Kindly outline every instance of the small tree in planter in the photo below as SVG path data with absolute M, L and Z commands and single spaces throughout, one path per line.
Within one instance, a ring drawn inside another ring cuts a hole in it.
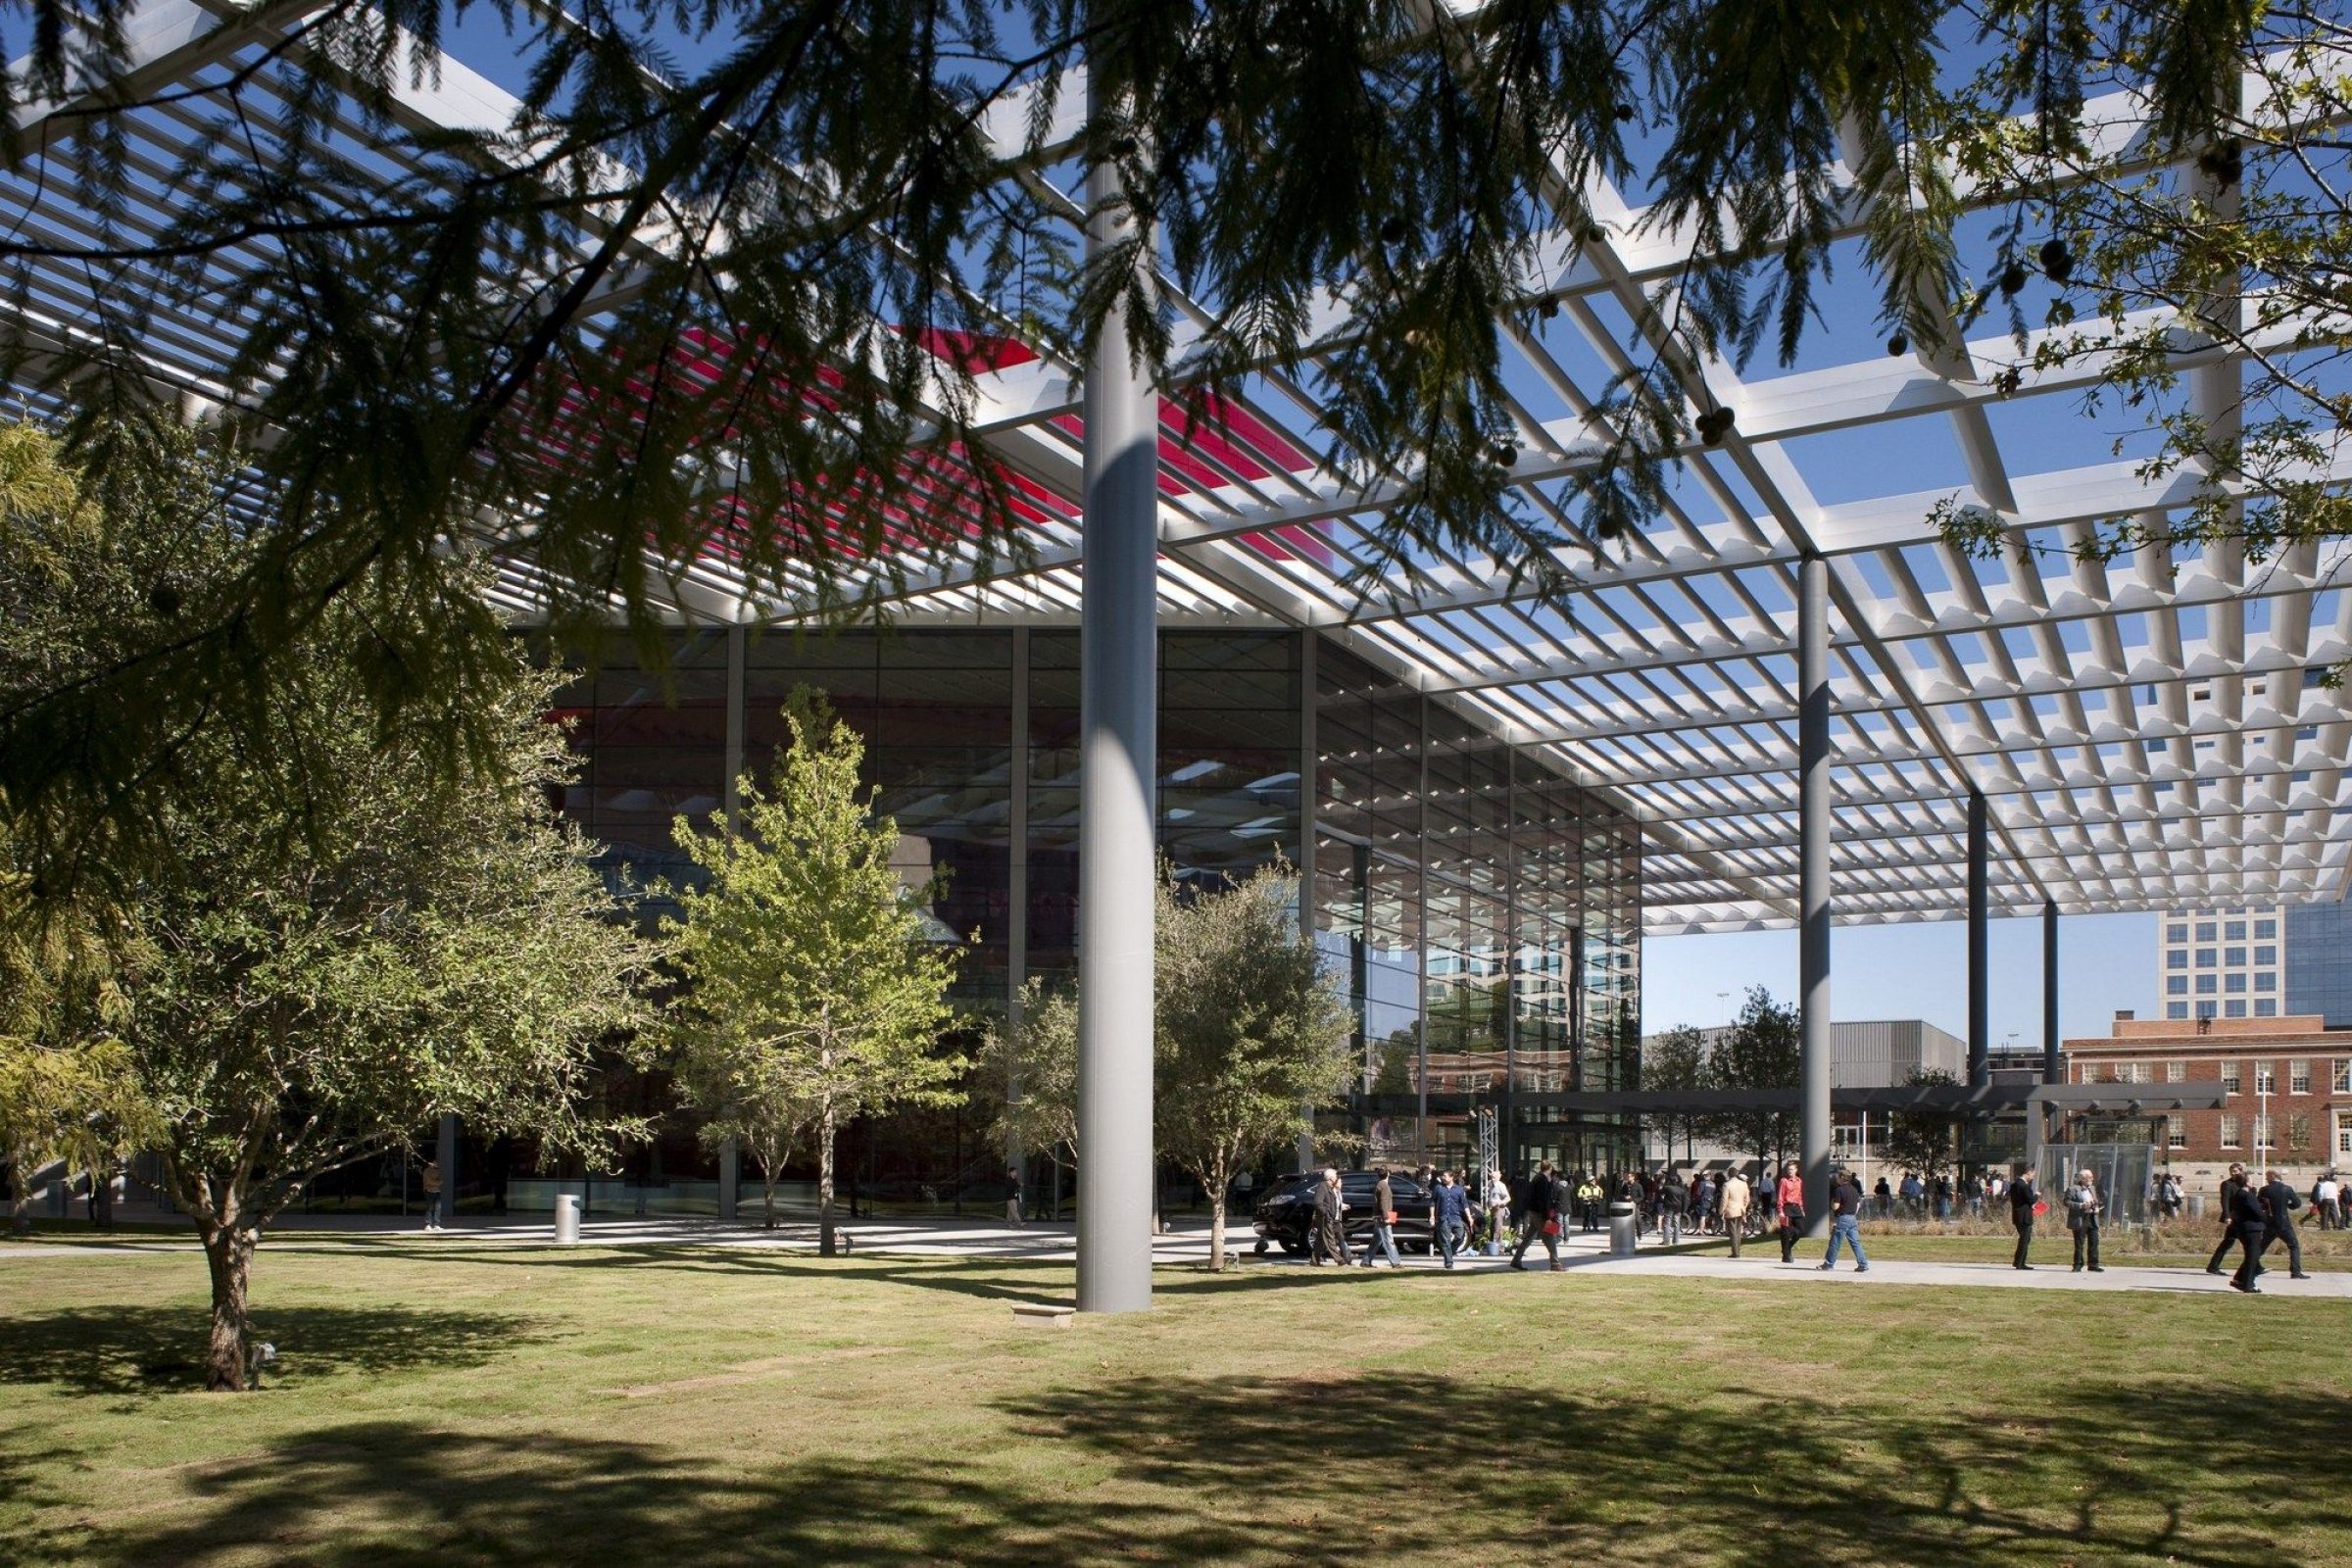
M 863 742 L 803 690 L 784 710 L 790 738 L 776 758 L 771 792 L 741 779 L 742 827 L 698 831 L 681 816 L 675 829 L 680 847 L 709 874 L 706 886 L 676 890 L 684 919 L 666 924 L 687 990 L 675 1006 L 691 1051 L 739 1069 L 718 1076 L 760 1099 L 769 1125 L 786 1126 L 795 1110 L 815 1133 L 821 1252 L 835 1254 L 834 1152 L 836 1130 L 851 1118 L 904 1103 L 952 1104 L 967 1062 L 938 1050 L 938 1036 L 953 1015 L 946 999 L 954 958 L 927 935 L 923 897 L 904 885 L 891 862 L 900 837 L 892 818 L 871 816 L 871 794 L 858 787 Z

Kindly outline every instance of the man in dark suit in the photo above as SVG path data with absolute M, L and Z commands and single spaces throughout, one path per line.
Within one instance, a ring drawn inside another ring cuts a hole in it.
M 2256 1282 L 2264 1270 L 2260 1258 L 2267 1242 L 2267 1212 L 2263 1205 L 2259 1188 L 2241 1180 L 2232 1197 L 2231 1232 L 2237 1236 L 2243 1249 L 2243 1261 L 2230 1278 L 2230 1287 L 2246 1294 L 2261 1294 Z
M 1558 1232 L 1560 1228 L 1555 1212 L 1565 1207 L 1558 1198 L 1558 1186 L 1550 1162 L 1546 1160 L 1540 1163 L 1537 1174 L 1523 1186 L 1518 1196 L 1521 1206 L 1520 1236 L 1512 1256 L 1513 1269 L 1523 1269 L 1525 1254 L 1534 1242 L 1541 1240 L 1555 1270 L 1559 1268 Z
M 2291 1279 L 2309 1279 L 2302 1265 L 2299 1237 L 2291 1212 L 2302 1204 L 2299 1196 L 2283 1179 L 2278 1169 L 2267 1171 L 2267 1181 L 2259 1192 L 2266 1214 L 2266 1247 L 2272 1243 L 2283 1241 L 2288 1254 Z
M 2207 1273 L 2219 1275 L 2223 1272 L 2221 1264 L 2232 1246 L 2241 1242 L 2238 1219 L 2239 1210 L 2237 1200 L 2249 1185 L 2242 1165 L 2234 1162 L 2229 1166 L 2229 1174 L 2220 1191 L 2220 1206 L 2225 1225 L 2224 1234 L 2207 1266 Z
M 2025 1270 L 2034 1267 L 2028 1259 L 2035 1219 L 2034 1207 L 2039 1200 L 2033 1170 L 2020 1165 L 2008 1193 L 2013 1224 L 2018 1237 L 2013 1262 L 2015 1269 Z

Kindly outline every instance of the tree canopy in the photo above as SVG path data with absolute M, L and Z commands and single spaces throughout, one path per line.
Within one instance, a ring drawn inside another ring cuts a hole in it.
M 741 823 L 702 829 L 680 816 L 675 836 L 708 880 L 676 890 L 684 917 L 666 924 L 686 988 L 675 1006 L 688 1052 L 777 1129 L 800 1125 L 813 1134 L 818 1164 L 820 1250 L 835 1252 L 834 1145 L 837 1128 L 858 1115 L 902 1104 L 952 1104 L 968 1063 L 940 1043 L 954 1013 L 946 998 L 956 959 L 953 944 L 933 943 L 926 925 L 925 890 L 906 887 L 893 863 L 900 836 L 893 818 L 871 814 L 872 793 L 858 788 L 863 741 L 804 688 L 783 711 L 789 739 L 778 751 L 767 788 L 748 774 L 740 780 Z
M 2227 277 L 2301 279 L 2285 327 L 2331 347 L 2339 224 L 2310 199 L 2334 158 L 2331 122 L 2339 27 L 2324 15 L 2246 5 L 1914 0 L 1495 0 L 1477 6 L 1030 0 L 999 9 L 946 0 L 605 0 L 570 8 L 419 0 L 250 8 L 258 56 L 198 79 L 144 76 L 122 9 L 34 0 L 0 95 L 41 127 L 9 155 L 75 212 L 73 226 L 0 236 L 22 313 L 42 268 L 73 267 L 91 296 L 77 330 L 20 340 L 12 369 L 67 400 L 75 451 L 98 461 L 180 397 L 137 353 L 143 329 L 171 316 L 222 324 L 234 343 L 209 409 L 273 523 L 232 589 L 183 611 L 178 630 L 6 715 L 0 790 L 41 793 L 61 761 L 107 786 L 83 806 L 110 811 L 186 723 L 259 702 L 280 656 L 354 587 L 424 614 L 384 615 L 364 695 L 382 712 L 497 681 L 493 621 L 438 569 L 453 549 L 530 561 L 556 619 L 650 621 L 705 556 L 722 556 L 757 600 L 835 606 L 897 587 L 917 544 L 1017 553 L 1015 477 L 989 443 L 1004 342 L 1079 366 L 1114 314 L 1130 325 L 1146 370 L 1207 427 L 1227 394 L 1267 376 L 1325 408 L 1315 456 L 1353 489 L 1393 558 L 1439 541 L 1542 590 L 1663 506 L 1678 454 L 1734 433 L 1707 367 L 1798 348 L 1855 219 L 1889 347 L 1936 351 L 2025 269 L 2107 303 L 2220 300 Z M 1558 312 L 1568 285 L 1619 267 L 1614 244 L 1655 248 L 1665 264 L 1634 281 L 1611 372 L 1538 487 L 1512 483 L 1538 440 L 1519 414 L 1503 345 Z M 485 119 L 427 112 L 442 45 L 493 32 L 514 100 Z M 1086 169 L 1103 168 L 1152 253 L 1076 254 Z M 2152 128 L 2127 154 L 2074 123 L 2088 91 L 2115 80 L 2142 93 Z M 2240 191 L 2233 213 L 2143 196 L 2137 172 L 2188 165 Z M 169 171 L 128 155 L 134 129 L 162 99 L 199 128 Z M 2298 47 L 2311 70 L 2280 69 L 2278 112 L 2241 101 L 2240 69 Z M 2160 382 L 2197 346 L 2140 336 L 2117 375 Z M 2331 382 L 2295 374 L 2309 435 L 2334 433 Z M 161 180 L 174 209 L 160 232 L 135 212 Z M 376 144 L 368 160 L 344 156 L 346 108 Z M 2004 216 L 1988 246 L 1961 220 L 1987 206 Z M 2181 462 L 2214 432 L 2180 424 Z
M 542 720 L 556 682 L 511 642 L 486 722 L 498 755 L 482 768 L 451 772 L 428 730 L 449 715 L 420 708 L 387 729 L 365 696 L 378 626 L 366 587 L 332 604 L 271 687 L 270 701 L 236 723 L 196 727 L 141 784 L 164 830 L 152 839 L 98 841 L 112 917 L 136 938 L 109 946 L 125 1075 L 151 1112 L 167 1189 L 199 1227 L 214 1273 L 213 1387 L 245 1383 L 246 1273 L 260 1230 L 317 1176 L 395 1148 L 439 1114 L 461 1111 L 483 1135 L 531 1134 L 554 1146 L 593 1144 L 603 1130 L 580 1110 L 604 1046 L 625 1049 L 648 952 L 548 803 L 570 768 L 563 733 Z M 222 519 L 220 459 L 181 433 L 139 462 L 77 486 L 74 503 L 0 517 L 0 689 L 13 697 L 74 679 L 240 576 L 264 545 Z M 7 914 L 37 932 L 51 899 L 32 874 L 9 884 L 24 896 Z

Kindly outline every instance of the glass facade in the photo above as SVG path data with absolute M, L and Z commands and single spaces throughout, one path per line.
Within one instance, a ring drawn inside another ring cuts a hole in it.
M 2339 902 L 2290 906 L 2284 911 L 2283 954 L 2284 1013 L 2319 1014 L 2328 1029 L 2352 1027 L 2352 908 Z
M 1183 631 L 1161 635 L 1157 837 L 1184 879 L 1243 873 L 1279 857 L 1305 868 L 1318 939 L 1349 994 L 1360 1070 L 1339 1127 L 1366 1139 L 1367 1158 L 1466 1162 L 1480 1110 L 1496 1113 L 1506 1161 L 1550 1157 L 1594 1166 L 1630 1163 L 1639 1147 L 1630 1126 L 1564 1108 L 1562 1095 L 1638 1086 L 1640 837 L 1632 818 L 1336 645 L 1299 630 Z M 1023 975 L 1072 976 L 1076 961 L 1079 671 L 1076 631 L 1045 627 L 739 633 L 741 758 L 759 775 L 784 733 L 779 710 L 798 685 L 817 689 L 867 741 L 866 779 L 900 830 L 900 867 L 909 882 L 937 879 L 932 912 L 947 931 L 976 939 L 957 984 L 969 1007 L 999 1006 Z M 671 710 L 661 679 L 610 659 L 563 695 L 583 775 L 563 806 L 615 861 L 652 875 L 677 875 L 671 816 L 710 817 L 725 809 L 730 639 L 722 634 L 680 634 Z M 1003 1165 L 956 1117 L 937 1111 L 859 1128 L 844 1153 L 868 1195 L 947 1207 L 962 1193 L 978 1203 Z M 690 1132 L 681 1129 L 670 1170 L 693 1163 Z

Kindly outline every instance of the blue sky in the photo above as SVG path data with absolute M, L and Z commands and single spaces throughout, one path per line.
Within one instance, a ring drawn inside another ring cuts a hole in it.
M 1967 931 L 1964 919 L 1931 924 L 1837 928 L 1832 939 L 1832 1014 L 1838 1021 L 1916 1017 L 1965 1038 L 1967 1027 Z M 1794 1002 L 1797 983 L 1797 934 L 1789 930 L 1647 939 L 1642 950 L 1643 1031 L 1648 1033 L 1686 1023 L 1704 1027 L 1729 1021 L 1749 986 L 1762 985 L 1779 1000 Z M 2155 1002 L 2156 915 L 2145 913 L 2061 917 L 2060 1030 L 2068 1038 L 2106 1034 L 2116 1008 L 2132 1008 L 2148 1017 Z M 2038 1047 L 2042 1028 L 2040 920 L 2035 918 L 1990 921 L 1990 1042 L 1997 1050 L 2012 1031 L 2021 1046 Z

